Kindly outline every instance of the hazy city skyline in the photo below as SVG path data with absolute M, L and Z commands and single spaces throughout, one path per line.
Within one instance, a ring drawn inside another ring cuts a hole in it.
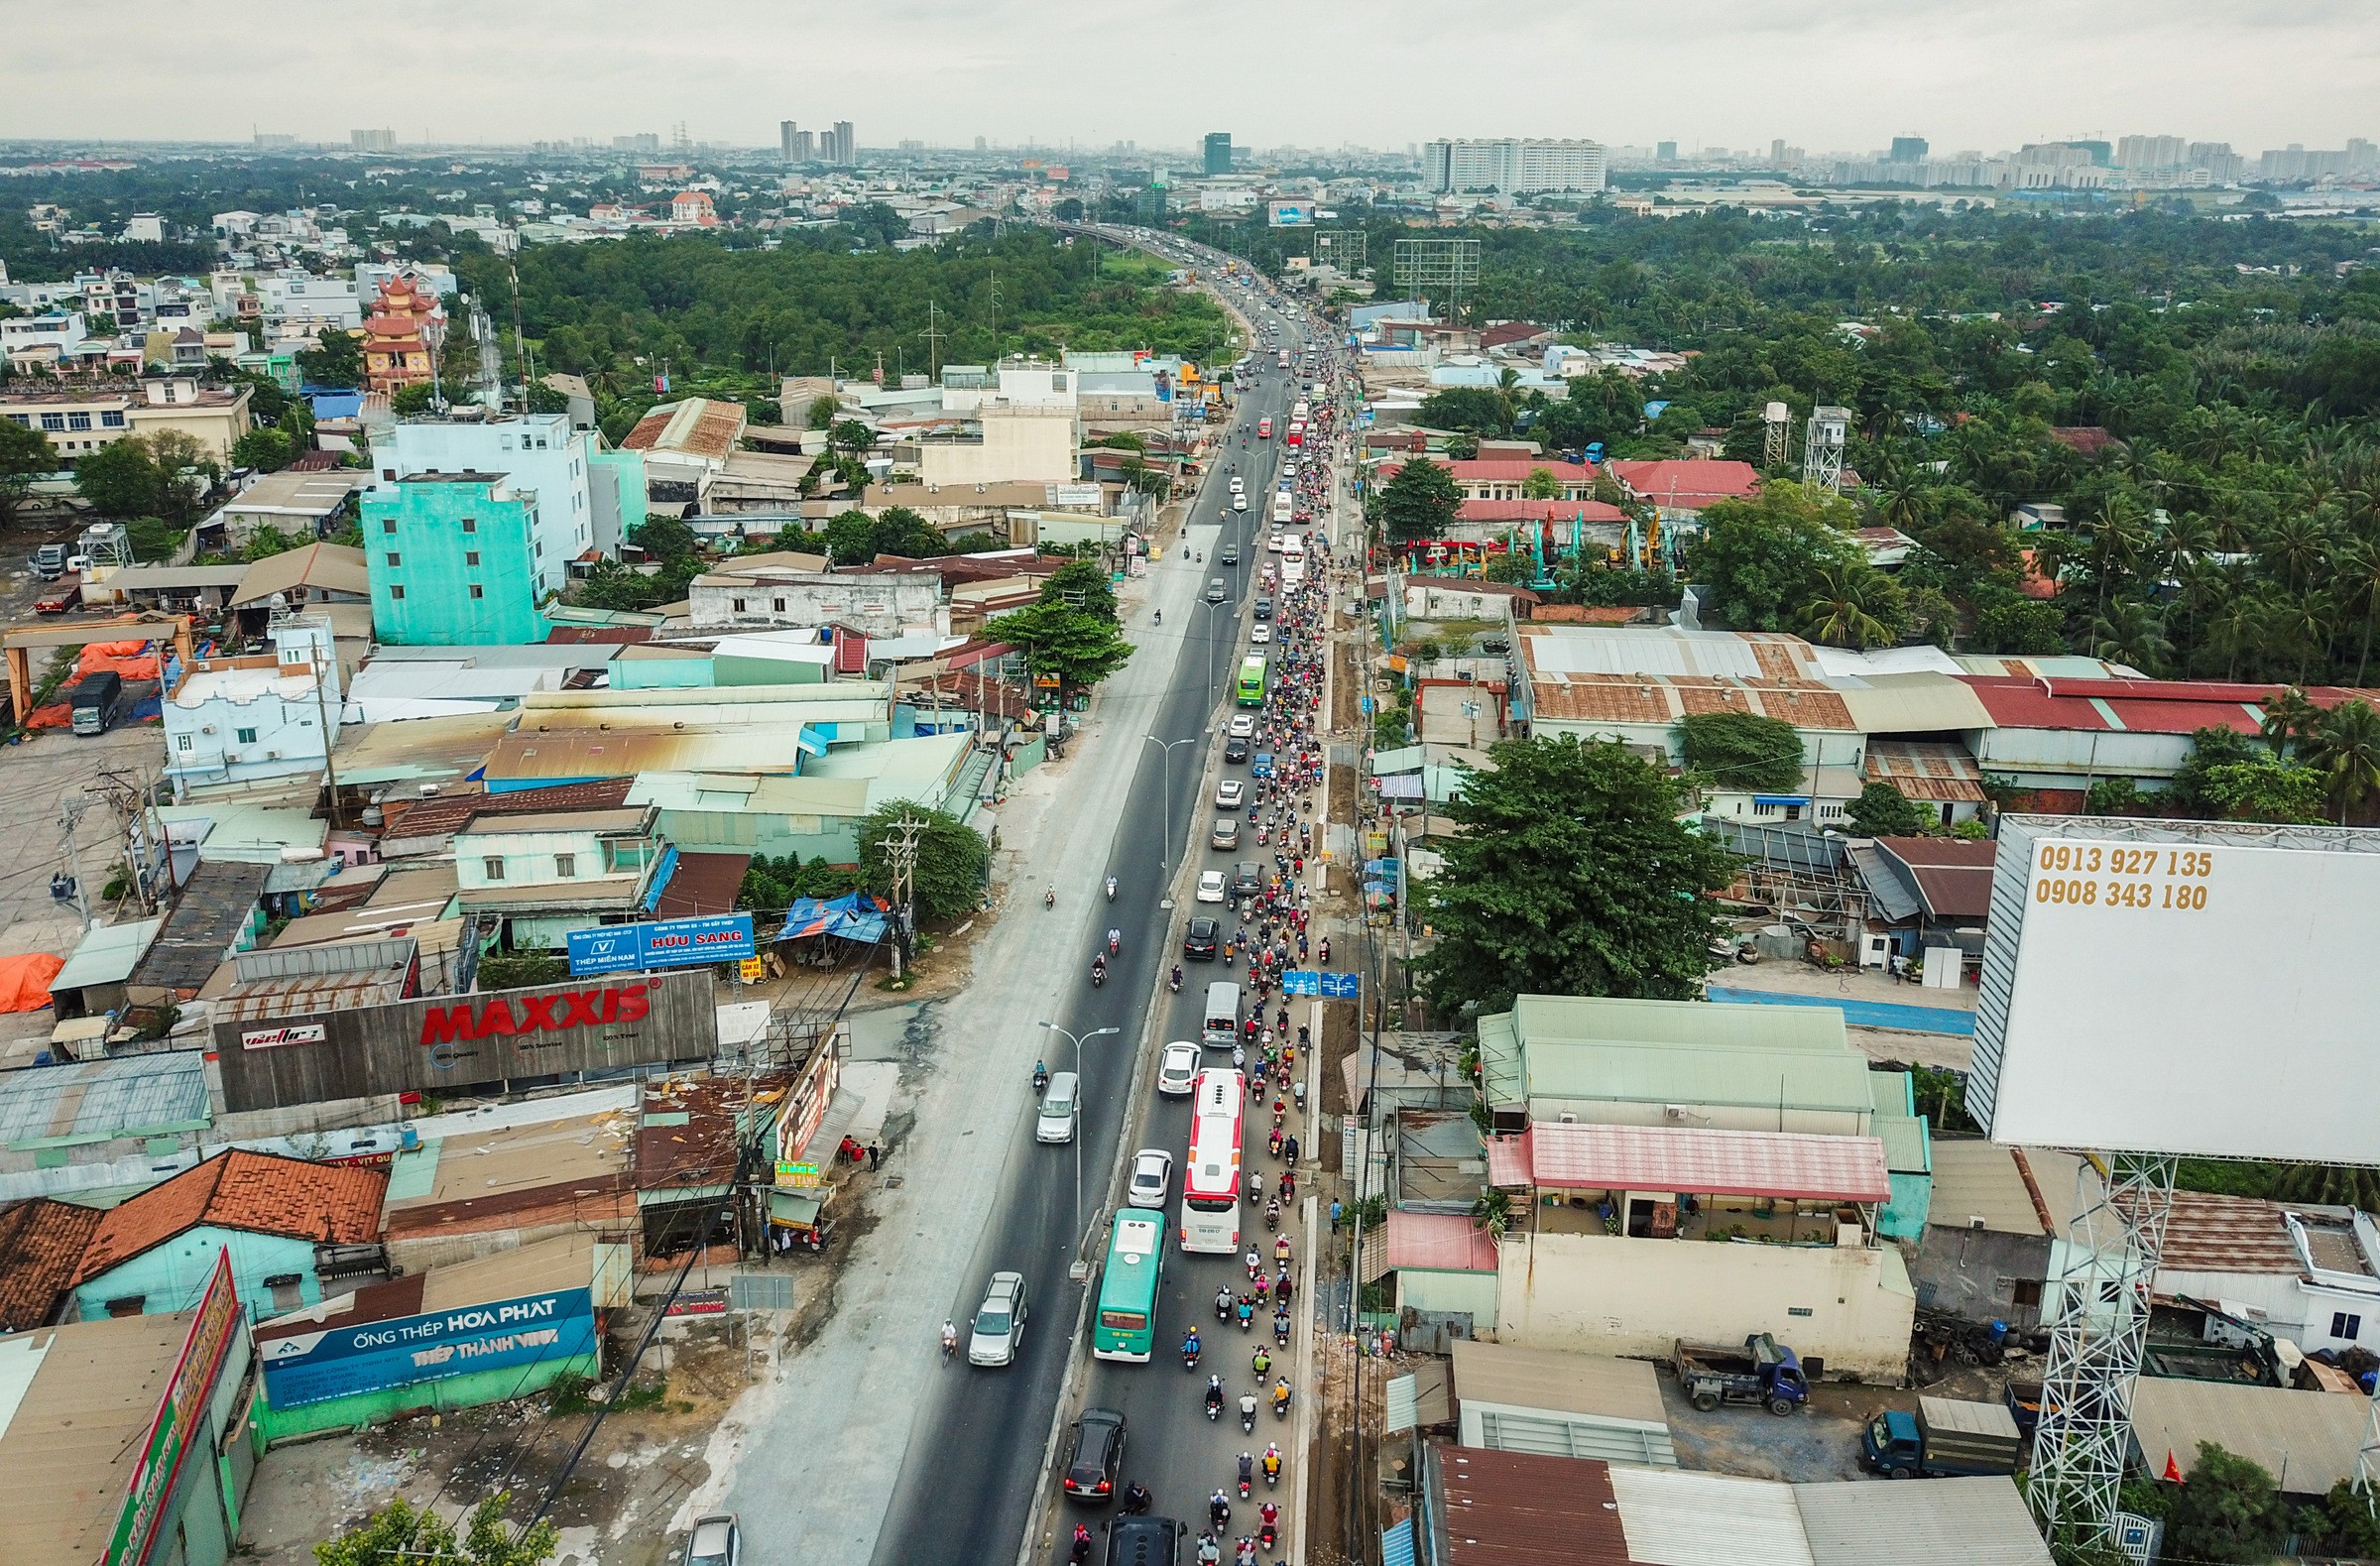
M 782 119 L 818 129 L 851 118 L 868 146 L 1000 144 L 1194 146 L 1202 129 L 1230 128 L 1240 146 L 1358 144 L 1390 151 L 1444 136 L 1589 137 L 1608 144 L 1762 149 L 1778 136 L 1811 152 L 1883 149 L 1895 135 L 1927 136 L 1938 153 L 2068 137 L 2158 134 L 2261 148 L 2335 146 L 2380 126 L 2380 10 L 2351 0 L 2108 0 L 2083 12 L 2052 0 L 1998 0 L 1977 8 L 1895 0 L 1688 0 L 1655 9 L 1601 3 L 1500 14 L 1410 3 L 1285 9 L 1234 0 L 1142 6 L 1124 27 L 1112 12 L 1002 0 L 970 5 L 928 0 L 895 27 L 876 13 L 797 12 L 749 0 L 727 0 L 703 13 L 710 26 L 654 30 L 649 7 L 584 0 L 556 27 L 515 11 L 432 0 L 407 10 L 407 25 L 327 28 L 297 0 L 253 0 L 243 13 L 251 38 L 269 42 L 270 71 L 252 54 L 179 51 L 110 61 L 105 94 L 74 72 L 19 71 L 0 105 L 0 137 L 241 141 L 254 129 L 342 144 L 355 126 L 392 127 L 399 145 L 592 139 L 685 123 L 694 142 L 774 148 Z M 84 47 L 71 13 L 54 9 L 20 14 L 11 41 L 34 53 Z M 179 15 L 154 0 L 134 0 L 114 14 L 136 33 Z M 1175 78 L 1180 91 L 1122 90 L 1146 70 Z

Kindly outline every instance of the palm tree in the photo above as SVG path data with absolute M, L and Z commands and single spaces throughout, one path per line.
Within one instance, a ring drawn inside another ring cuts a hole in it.
M 2329 536 L 2313 515 L 2298 513 L 2284 518 L 2273 526 L 2257 552 L 2261 560 L 2277 570 L 2284 582 L 2294 590 L 2302 588 L 2327 559 L 2331 549 Z
M 2380 713 L 2366 700 L 2352 699 L 2341 702 L 2323 718 L 2312 741 L 2310 762 L 2322 777 L 2326 792 L 2342 826 L 2351 813 L 2359 813 L 2380 789 Z
M 1875 612 L 1883 606 L 1886 584 L 1879 573 L 1862 563 L 1836 560 L 1820 566 L 1810 586 L 1810 596 L 1800 610 L 1805 627 L 1814 641 L 1862 650 L 1892 641 L 1895 630 Z
M 2106 661 L 2131 665 L 2153 674 L 2160 670 L 2173 650 L 2158 616 L 2145 603 L 2134 599 L 2120 599 L 2110 609 L 2094 617 L 2089 628 L 2092 656 Z
M 2339 582 L 2351 602 L 2360 602 L 2363 609 L 2363 623 L 2355 681 L 2358 686 L 2364 685 L 2375 631 L 2380 629 L 2380 548 L 2367 542 L 2357 541 L 2347 545 L 2338 555 Z
M 2318 730 L 2324 717 L 2322 709 L 2309 699 L 2302 688 L 2292 686 L 2266 703 L 2260 729 L 2277 758 L 2294 753 L 2302 755 L 2307 749 L 2307 742 Z

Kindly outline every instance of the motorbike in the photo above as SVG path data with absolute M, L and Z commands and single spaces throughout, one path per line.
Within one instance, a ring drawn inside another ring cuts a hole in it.
M 1261 1524 L 1256 1539 L 1258 1547 L 1261 1551 L 1271 1551 L 1275 1546 L 1277 1535 L 1277 1524 L 1273 1521 L 1267 1520 Z
M 1284 1348 L 1289 1344 L 1290 1322 L 1288 1312 L 1284 1309 L 1276 1313 L 1274 1320 L 1274 1333 L 1277 1345 Z M 1286 1399 L 1285 1392 L 1276 1404 L 1276 1413 L 1285 1413 Z
M 1108 901 L 1113 902 L 1116 898 L 1118 887 L 1117 877 L 1109 876 L 1105 882 L 1105 893 Z
M 1103 986 L 1107 971 L 1105 960 L 1095 960 L 1092 970 L 1092 982 L 1095 988 Z
M 1272 1395 L 1273 1408 L 1277 1418 L 1286 1418 L 1291 1399 L 1290 1389 L 1285 1382 L 1276 1383 Z M 1285 1339 L 1286 1328 L 1284 1322 L 1282 1330 Z
M 1230 1506 L 1223 1493 L 1219 1490 L 1210 1500 L 1210 1517 L 1211 1525 L 1219 1534 L 1228 1527 L 1230 1519 Z
M 1245 1433 L 1252 1434 L 1255 1425 L 1256 1399 L 1253 1394 L 1245 1394 L 1240 1403 L 1240 1412 Z
M 1238 1302 L 1237 1311 L 1240 1328 L 1245 1332 L 1251 1328 L 1254 1314 L 1252 1299 L 1243 1298 Z
M 1250 1454 L 1244 1452 L 1240 1455 L 1238 1471 L 1238 1481 L 1241 1499 L 1245 1501 L 1249 1499 L 1252 1483 L 1254 1462 Z
M 1054 909 L 1055 902 L 1054 889 L 1045 891 L 1045 908 Z
M 1282 1464 L 1281 1455 L 1276 1445 L 1269 1445 L 1260 1462 L 1268 1489 L 1277 1486 Z
M 1280 1156 L 1283 1141 L 1280 1128 L 1276 1125 L 1272 1131 L 1268 1140 L 1268 1152 L 1276 1158 Z
M 1194 1371 L 1200 1362 L 1202 1350 L 1196 1335 L 1192 1333 L 1181 1349 L 1185 1371 Z
M 1214 1302 L 1218 1322 L 1228 1322 L 1233 1304 L 1233 1298 L 1228 1288 L 1220 1288 Z
M 1218 1419 L 1223 1405 L 1223 1395 L 1219 1381 L 1211 1380 L 1205 1393 L 1204 1403 L 1207 1416 L 1212 1422 Z
M 1148 1513 L 1153 1504 L 1153 1497 L 1146 1487 L 1134 1480 L 1127 1488 L 1122 1498 L 1121 1508 L 1124 1515 L 1139 1515 Z M 1272 1482 L 1273 1477 L 1268 1471 L 1268 1483 Z
M 1114 955 L 1119 952 L 1121 934 L 1120 930 L 1112 928 L 1108 931 L 1107 940 L 1109 954 Z
M 1181 988 L 1182 980 L 1178 966 L 1169 977 L 1168 986 L 1170 993 L 1178 994 Z
M 1033 1088 L 1037 1097 L 1046 1090 L 1050 1075 L 1044 1063 L 1037 1060 L 1033 1072 Z

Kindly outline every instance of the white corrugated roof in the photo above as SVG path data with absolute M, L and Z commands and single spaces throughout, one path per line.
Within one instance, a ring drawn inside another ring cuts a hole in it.
M 1859 1481 L 1793 1486 L 1813 1566 L 1903 1566 L 1910 1562 L 1957 1562 L 1961 1566 L 2050 1566 L 2052 1559 L 2014 1483 L 2005 1477 L 1924 1479 L 1899 1484 Z
M 1640 1566 L 1816 1566 L 1790 1485 L 1673 1469 L 1614 1465 L 1608 1470 L 1631 1561 Z

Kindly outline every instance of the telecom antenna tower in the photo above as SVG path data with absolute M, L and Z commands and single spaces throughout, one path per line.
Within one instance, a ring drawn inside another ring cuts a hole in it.
M 1804 483 L 1837 495 L 1841 492 L 1843 463 L 1847 427 L 1851 415 L 1847 409 L 1834 405 L 1815 406 L 1807 423 L 1804 458 Z

